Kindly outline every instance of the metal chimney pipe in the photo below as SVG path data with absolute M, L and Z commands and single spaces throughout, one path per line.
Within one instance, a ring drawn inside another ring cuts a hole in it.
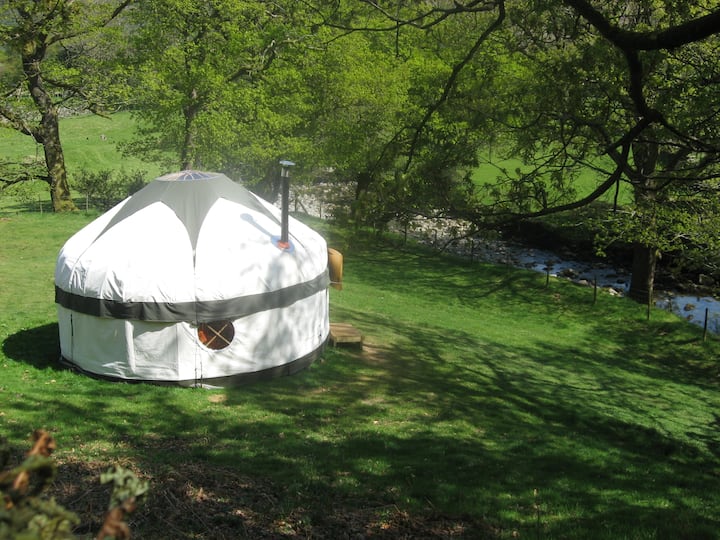
M 279 162 L 281 166 L 281 234 L 277 245 L 282 249 L 287 249 L 290 247 L 289 238 L 289 187 L 290 179 L 289 168 L 295 165 L 295 163 L 285 160 Z

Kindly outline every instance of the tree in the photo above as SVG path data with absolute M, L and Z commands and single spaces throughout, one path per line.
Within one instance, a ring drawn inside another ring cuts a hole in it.
M 46 170 L 43 175 L 35 176 L 27 172 L 4 178 L 3 183 L 9 184 L 38 178 L 48 183 L 54 211 L 74 210 L 60 137 L 59 123 L 60 110 L 73 104 L 85 109 L 97 110 L 95 96 L 88 95 L 84 87 L 82 73 L 63 64 L 61 54 L 64 45 L 111 21 L 131 0 L 123 0 L 117 3 L 77 2 L 69 0 L 46 1 L 17 0 L 3 3 L 0 12 L 0 42 L 9 53 L 6 60 L 11 63 L 2 80 L 5 101 L 0 107 L 0 126 L 7 127 L 29 136 L 43 146 Z
M 236 176 L 253 179 L 263 176 L 269 163 L 274 163 L 288 151 L 288 135 L 294 132 L 298 121 L 297 114 L 286 114 L 289 100 L 302 109 L 302 92 L 296 93 L 293 61 L 300 53 L 296 49 L 310 39 L 300 22 L 302 18 L 301 6 L 294 2 L 273 2 L 224 0 L 196 3 L 173 0 L 153 0 L 137 4 L 128 14 L 136 32 L 121 60 L 130 67 L 133 87 L 133 111 L 141 126 L 137 139 L 125 148 L 129 152 L 162 161 L 168 168 L 211 168 L 224 171 Z M 281 69 L 270 69 L 277 63 L 281 63 Z
M 521 61 L 532 75 L 522 90 L 533 97 L 522 106 L 522 136 L 515 138 L 527 158 L 540 170 L 560 170 L 564 173 L 588 164 L 597 168 L 601 180 L 596 190 L 588 196 L 556 207 L 535 207 L 530 215 L 541 215 L 585 204 L 614 188 L 620 180 L 630 183 L 635 200 L 630 214 L 636 222 L 624 239 L 634 244 L 630 296 L 646 303 L 652 296 L 655 267 L 660 250 L 678 249 L 682 244 L 673 242 L 676 231 L 668 225 L 682 219 L 681 215 L 668 219 L 671 210 L 683 214 L 688 206 L 675 204 L 677 190 L 684 190 L 684 199 L 688 194 L 687 185 L 703 186 L 704 194 L 719 175 L 720 140 L 713 120 L 717 106 L 713 94 L 719 81 L 713 81 L 720 66 L 714 59 L 720 42 L 715 36 L 696 43 L 690 41 L 705 37 L 707 18 L 696 13 L 662 9 L 659 3 L 605 6 L 603 15 L 585 2 L 566 1 L 564 11 L 553 1 L 534 11 L 534 21 L 523 11 L 515 14 L 514 34 L 525 40 Z M 698 28 L 691 38 L 683 31 L 694 25 Z M 543 152 L 537 156 L 538 142 L 543 144 Z M 579 13 L 587 22 L 576 19 Z M 556 26 L 547 26 L 552 19 Z
M 316 159 L 319 164 L 333 169 L 336 177 L 355 183 L 356 217 L 361 204 L 368 210 L 367 199 L 381 199 L 381 186 L 391 178 L 402 137 L 402 129 L 409 104 L 407 99 L 408 85 L 412 74 L 406 62 L 395 57 L 391 44 L 384 35 L 373 36 L 357 33 L 341 36 L 330 32 L 323 35 L 326 45 L 314 55 L 315 64 L 304 74 L 307 85 L 315 89 L 311 96 L 313 115 L 308 130 L 316 146 Z M 378 214 L 384 212 L 373 205 Z
M 430 36 L 420 29 L 388 22 L 386 14 L 363 2 L 316 5 L 318 26 L 328 29 L 323 35 L 327 45 L 319 56 L 311 85 L 315 90 L 315 114 L 311 126 L 327 164 L 340 176 L 356 185 L 354 213 L 356 219 L 382 227 L 391 219 L 405 220 L 417 215 L 447 214 L 448 207 L 465 206 L 472 193 L 469 171 L 476 163 L 477 150 L 481 145 L 482 97 L 470 94 L 452 67 L 460 60 L 454 41 L 465 34 L 459 28 L 463 25 L 477 29 L 480 23 L 474 17 L 458 18 L 455 25 L 436 29 Z M 443 100 L 448 106 L 437 108 L 438 91 L 448 79 L 456 83 L 451 94 L 449 86 Z M 399 4 L 393 17 L 404 17 L 409 11 Z M 477 67 L 476 74 L 482 73 L 487 66 Z M 471 115 L 467 109 L 477 109 Z
M 458 18 L 471 17 L 480 22 L 474 30 L 468 25 L 463 51 L 421 122 L 416 124 L 414 141 L 420 141 L 430 122 L 448 106 L 458 88 L 468 82 L 463 76 L 494 54 L 503 67 L 495 72 L 492 81 L 481 81 L 494 87 L 493 109 L 491 138 L 503 138 L 528 165 L 516 175 L 509 174 L 492 192 L 496 202 L 465 209 L 464 215 L 479 226 L 494 227 L 503 222 L 536 217 L 581 207 L 612 191 L 621 180 L 631 184 L 635 198 L 632 213 L 645 226 L 628 229 L 643 233 L 626 239 L 636 243 L 631 296 L 645 301 L 652 294 L 654 270 L 659 246 L 668 246 L 670 231 L 661 229 L 661 224 L 682 221 L 688 204 L 677 204 L 679 191 L 686 202 L 690 193 L 708 193 L 718 176 L 719 141 L 716 129 L 718 69 L 717 53 L 720 12 L 712 3 L 702 2 L 687 6 L 659 0 L 614 3 L 579 0 L 469 0 L 465 2 L 398 2 L 392 9 L 376 1 L 350 3 L 372 7 L 390 22 L 384 29 L 417 28 L 429 31 L 456 23 Z M 580 168 L 595 168 L 601 181 L 591 194 L 574 194 L 572 179 Z M 679 213 L 672 219 L 656 219 L 673 208 Z M 407 156 L 415 156 L 414 145 Z M 488 130 L 488 123 L 477 124 Z

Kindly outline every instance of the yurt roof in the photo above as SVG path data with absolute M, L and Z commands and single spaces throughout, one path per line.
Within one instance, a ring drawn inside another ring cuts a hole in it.
M 102 317 L 168 321 L 183 320 L 202 321 L 239 317 L 264 309 L 286 305 L 328 286 L 326 243 L 320 235 L 297 220 L 290 218 L 290 248 L 282 249 L 276 244 L 280 234 L 281 211 L 221 173 L 184 171 L 160 177 L 92 222 L 70 239 L 61 250 L 56 269 L 56 301 L 67 308 Z

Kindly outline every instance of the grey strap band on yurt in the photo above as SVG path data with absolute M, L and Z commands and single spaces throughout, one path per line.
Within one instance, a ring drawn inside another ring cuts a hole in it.
M 226 319 L 233 320 L 267 310 L 285 307 L 328 288 L 330 281 L 327 270 L 312 280 L 274 291 L 221 300 L 159 303 L 153 302 L 126 302 L 97 298 L 92 298 L 68 292 L 55 286 L 55 302 L 70 310 L 99 317 L 164 322 L 209 322 Z

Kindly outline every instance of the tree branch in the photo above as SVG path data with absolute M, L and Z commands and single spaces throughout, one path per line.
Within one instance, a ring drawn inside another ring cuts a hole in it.
M 0 104 L 0 124 L 15 130 L 23 134 L 36 138 L 35 130 L 32 129 L 23 118 L 16 114 L 11 110 Z
M 429 106 L 419 124 L 416 128 L 410 147 L 409 152 L 404 171 L 407 172 L 412 164 L 420 137 L 427 124 L 440 107 L 446 102 L 455 85 L 460 73 L 470 62 L 474 57 L 477 52 L 487 39 L 496 29 L 500 27 L 506 16 L 504 0 L 500 0 L 497 4 L 499 12 L 496 18 L 482 33 L 462 60 L 454 66 L 450 75 L 445 84 L 442 94 L 438 100 Z
M 364 3 L 370 6 L 379 12 L 386 18 L 395 23 L 394 28 L 405 26 L 412 26 L 421 29 L 428 29 L 439 24 L 451 16 L 460 13 L 469 13 L 490 12 L 495 10 L 500 4 L 504 4 L 504 0 L 472 0 L 466 3 L 462 3 L 458 1 L 454 1 L 452 7 L 443 8 L 438 6 L 409 19 L 404 19 L 391 13 L 380 5 L 376 0 L 360 0 Z M 429 18 L 430 22 L 422 22 Z M 393 28 L 387 28 L 384 30 L 390 30 Z M 504 5 L 500 7 L 504 10 Z
M 496 226 L 507 223 L 555 214 L 583 207 L 598 199 L 612 188 L 621 178 L 625 170 L 623 163 L 618 163 L 611 175 L 594 190 L 586 196 L 573 202 L 556 206 L 544 208 L 540 210 L 532 212 L 514 213 L 510 212 L 504 213 L 490 214 L 490 216 L 498 219 L 492 220 L 492 226 Z M 626 144 L 623 149 L 622 154 L 626 162 L 630 149 L 630 145 Z M 471 221 L 477 224 L 477 219 Z
M 720 8 L 709 14 L 660 31 L 636 32 L 624 30 L 613 25 L 597 10 L 592 6 L 588 0 L 564 0 L 564 3 L 581 15 L 607 39 L 618 47 L 624 50 L 646 51 L 677 48 L 684 45 L 702 40 L 720 32 Z

